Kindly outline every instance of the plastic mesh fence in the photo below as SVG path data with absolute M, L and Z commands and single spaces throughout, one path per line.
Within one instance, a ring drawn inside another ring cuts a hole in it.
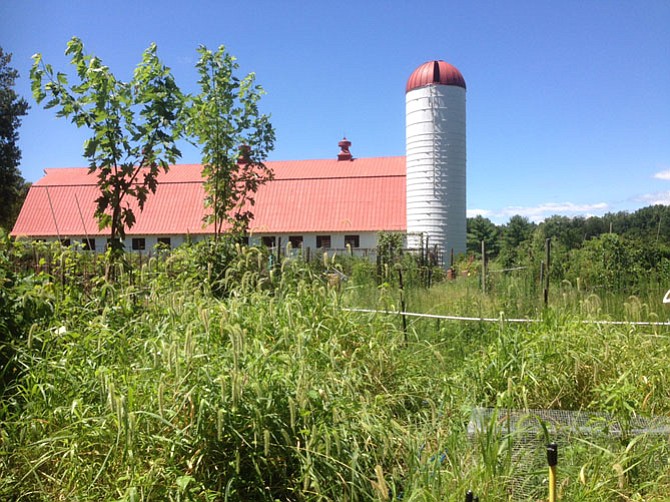
M 509 461 L 511 475 L 505 480 L 511 500 L 545 500 L 547 493 L 547 465 L 546 446 L 549 441 L 557 442 L 559 454 L 558 468 L 584 464 L 597 448 L 613 450 L 621 446 L 622 437 L 648 436 L 650 442 L 658 443 L 661 436 L 670 436 L 670 419 L 665 417 L 632 417 L 625 424 L 606 413 L 557 410 L 510 410 L 486 408 L 474 408 L 467 428 L 469 437 L 481 446 L 483 441 L 494 441 L 500 457 L 502 462 Z M 668 449 L 651 448 L 652 455 L 668 456 Z M 645 440 L 637 442 L 636 447 L 645 449 Z M 658 458 L 659 463 L 667 462 L 667 458 Z

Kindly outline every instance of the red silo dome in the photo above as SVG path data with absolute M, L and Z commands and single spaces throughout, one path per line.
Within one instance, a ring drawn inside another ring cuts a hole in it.
M 427 62 L 418 67 L 410 76 L 407 82 L 406 88 L 406 92 L 422 87 L 435 84 L 457 86 L 466 89 L 466 84 L 463 76 L 456 67 L 444 61 L 438 60 Z

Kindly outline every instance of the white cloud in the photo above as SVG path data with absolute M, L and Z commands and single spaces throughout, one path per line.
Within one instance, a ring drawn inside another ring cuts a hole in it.
M 478 216 L 488 217 L 492 215 L 493 211 L 485 209 L 468 209 L 467 212 L 467 216 L 468 218 L 472 218 Z
M 653 177 L 656 179 L 670 181 L 670 168 L 666 170 L 655 173 Z
M 499 224 L 507 221 L 513 216 L 518 215 L 526 217 L 530 220 L 537 223 L 542 221 L 548 217 L 555 215 L 570 216 L 592 216 L 598 214 L 602 214 L 608 210 L 609 205 L 603 202 L 591 204 L 576 204 L 569 202 L 562 203 L 545 203 L 534 206 L 508 206 L 499 211 L 478 209 L 473 209 L 468 211 L 468 217 L 472 217 L 480 214 Z M 670 191 L 668 195 L 670 198 Z
M 636 201 L 644 203 L 646 205 L 659 205 L 657 204 L 666 205 L 670 205 L 670 191 L 660 191 L 662 192 L 657 192 L 645 194 L 639 196 L 635 198 Z

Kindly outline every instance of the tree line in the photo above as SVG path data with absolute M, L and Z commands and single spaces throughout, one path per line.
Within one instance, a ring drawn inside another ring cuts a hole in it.
M 487 259 L 503 270 L 519 267 L 535 269 L 545 257 L 546 241 L 550 239 L 551 250 L 550 275 L 552 279 L 580 283 L 586 287 L 614 289 L 633 293 L 651 281 L 666 281 L 670 287 L 670 206 L 654 205 L 631 212 L 608 213 L 602 216 L 580 217 L 552 216 L 539 223 L 535 223 L 520 215 L 513 216 L 505 225 L 497 225 L 487 218 L 480 216 L 467 219 L 467 253 L 481 259 L 482 241 Z
M 21 153 L 17 143 L 19 138 L 18 131 L 21 124 L 21 118 L 26 115 L 29 108 L 28 102 L 14 91 L 15 82 L 19 75 L 18 71 L 10 66 L 12 53 L 5 53 L 0 46 L 0 205 L 0 227 L 10 229 L 17 217 L 28 190 L 29 186 L 21 175 L 18 167 L 21 159 Z

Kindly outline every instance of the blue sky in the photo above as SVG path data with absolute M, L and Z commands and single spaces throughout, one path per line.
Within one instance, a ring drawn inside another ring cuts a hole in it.
M 26 180 L 37 181 L 46 167 L 86 166 L 81 147 L 87 133 L 33 102 L 28 77 L 32 54 L 38 52 L 58 70 L 72 73 L 63 52 L 69 38 L 76 36 L 123 80 L 129 79 L 145 48 L 153 41 L 185 91 L 195 91 L 196 47 L 202 43 L 213 49 L 222 44 L 238 59 L 243 73 L 254 71 L 267 92 L 260 107 L 271 116 L 277 132 L 277 145 L 269 160 L 286 160 L 336 157 L 338 141 L 345 135 L 352 141 L 351 153 L 358 157 L 404 155 L 404 86 L 411 72 L 426 60 L 443 59 L 459 68 L 467 81 L 468 215 L 482 214 L 501 224 L 517 213 L 536 221 L 553 214 L 576 216 L 637 209 L 653 203 L 670 204 L 670 0 L 460 1 L 229 1 L 85 1 L 1 0 L 0 5 L 0 45 L 13 55 L 12 65 L 22 74 L 15 89 L 32 104 L 20 130 L 21 170 Z M 182 163 L 199 163 L 198 150 L 185 146 Z

